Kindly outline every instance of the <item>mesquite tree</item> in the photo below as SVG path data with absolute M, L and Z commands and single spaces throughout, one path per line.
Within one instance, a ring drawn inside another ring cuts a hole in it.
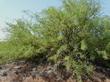
M 29 58 L 34 56 L 38 56 L 42 55 L 40 59 L 39 60 L 45 57 L 46 58 L 48 62 L 54 62 L 54 64 L 56 64 L 60 62 L 64 62 L 62 63 L 65 67 L 65 69 L 72 71 L 74 76 L 76 76 L 77 80 L 80 82 L 83 76 L 88 76 L 93 73 L 92 72 L 94 67 L 93 63 L 96 59 L 109 60 L 110 60 L 110 17 L 108 16 L 101 16 L 100 11 L 100 3 L 95 0 L 63 0 L 63 5 L 59 8 L 51 7 L 41 12 L 40 15 L 35 15 L 34 18 L 34 23 L 33 21 L 29 21 L 29 22 L 21 20 L 17 20 L 17 24 L 9 24 L 9 33 L 10 33 L 9 37 L 6 42 L 1 42 L 0 47 L 0 55 L 2 59 L 10 59 L 8 60 L 16 59 Z M 110 68 L 110 64 L 106 64 L 109 66 Z

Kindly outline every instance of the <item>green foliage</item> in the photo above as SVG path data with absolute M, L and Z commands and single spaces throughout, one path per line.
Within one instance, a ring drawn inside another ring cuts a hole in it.
M 96 58 L 97 59 L 109 60 L 110 58 L 110 17 L 104 17 L 100 16 L 100 3 L 95 0 L 63 0 L 63 4 L 61 8 L 57 9 L 58 8 L 51 7 L 41 13 L 43 15 L 39 15 L 36 20 L 35 19 L 33 24 L 33 22 L 29 22 L 22 20 L 18 20 L 17 19 L 16 24 L 9 24 L 9 33 L 10 33 L 9 37 L 6 42 L 1 42 L 0 45 L 0 58 L 7 61 L 8 60 L 23 59 L 30 58 L 34 56 L 39 56 L 43 54 L 43 57 L 48 58 L 46 59 L 50 62 L 54 62 L 56 64 L 61 61 L 63 61 L 65 66 L 67 70 L 71 70 L 78 80 L 79 81 L 81 81 L 83 75 L 84 76 L 89 76 L 94 68 L 94 67 L 91 62 L 94 62 Z
M 32 56 L 34 53 L 35 55 L 36 50 L 38 46 L 36 42 L 37 42 L 37 38 L 33 35 L 32 36 L 31 30 L 28 24 L 25 22 L 21 20 L 17 20 L 16 23 L 17 24 L 9 24 L 10 28 L 8 30 L 10 34 L 9 33 L 9 37 L 6 41 L 2 42 L 1 41 L 0 50 L 0 56 L 3 56 L 1 57 L 4 61 L 3 62 L 7 61 L 6 62 L 8 61 L 6 60 L 12 60 L 19 59 L 28 58 Z

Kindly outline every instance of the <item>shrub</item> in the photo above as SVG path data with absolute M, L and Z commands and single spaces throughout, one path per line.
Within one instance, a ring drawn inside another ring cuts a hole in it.
M 18 23 L 14 24 L 9 24 L 10 30 L 9 28 L 10 37 L 5 42 L 1 42 L 0 47 L 0 55 L 2 59 L 10 60 L 21 59 L 29 58 L 35 56 L 40 56 L 41 58 L 37 60 L 39 61 L 44 57 L 50 62 L 54 62 L 54 64 L 56 64 L 62 61 L 67 70 L 71 70 L 76 77 L 79 82 L 80 82 L 83 76 L 88 76 L 93 73 L 92 72 L 94 68 L 93 64 L 91 63 L 93 62 L 97 59 L 109 60 L 110 58 L 109 53 L 110 55 L 110 46 L 109 48 L 110 42 L 110 24 L 109 17 L 100 16 L 100 3 L 94 0 L 64 0 L 61 8 L 57 8 L 51 7 L 40 13 L 43 15 L 39 15 L 35 21 L 34 19 L 34 23 L 32 22 L 28 22 L 21 20 L 17 20 L 16 22 Z

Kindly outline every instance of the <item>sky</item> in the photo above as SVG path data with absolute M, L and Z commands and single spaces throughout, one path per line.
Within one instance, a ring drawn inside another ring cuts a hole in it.
M 0 39 L 3 39 L 5 37 L 6 33 L 4 31 L 5 26 L 6 28 L 6 24 L 4 23 L 8 22 L 13 21 L 13 20 L 24 16 L 25 14 L 23 12 L 24 10 L 28 10 L 34 12 L 39 12 L 46 8 L 50 7 L 51 6 L 59 7 L 61 4 L 61 0 L 0 0 Z M 102 10 L 103 14 L 108 15 L 110 15 L 110 0 L 101 0 L 102 8 Z

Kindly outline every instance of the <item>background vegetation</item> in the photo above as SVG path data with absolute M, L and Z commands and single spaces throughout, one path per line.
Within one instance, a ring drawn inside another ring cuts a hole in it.
M 33 21 L 28 21 L 21 19 L 17 20 L 15 24 L 8 24 L 9 26 L 8 30 L 9 34 L 9 37 L 4 41 L 0 42 L 0 63 L 2 63 L 15 60 L 30 59 L 37 58 L 37 61 L 40 61 L 41 64 L 44 60 L 42 59 L 45 58 L 45 61 L 55 64 L 63 63 L 61 64 L 66 67 L 64 68 L 72 71 L 74 76 L 76 76 L 77 80 L 80 82 L 82 77 L 85 76 L 89 77 L 92 73 L 96 65 L 96 60 L 104 63 L 104 67 L 105 66 L 110 68 L 110 63 L 104 62 L 102 61 L 109 61 L 110 59 L 110 17 L 108 16 L 102 16 L 101 13 L 101 6 L 99 2 L 95 0 L 63 0 L 63 5 L 59 8 L 57 8 L 51 7 L 45 10 L 44 10 L 39 14 L 35 14 L 33 15 L 34 17 Z

